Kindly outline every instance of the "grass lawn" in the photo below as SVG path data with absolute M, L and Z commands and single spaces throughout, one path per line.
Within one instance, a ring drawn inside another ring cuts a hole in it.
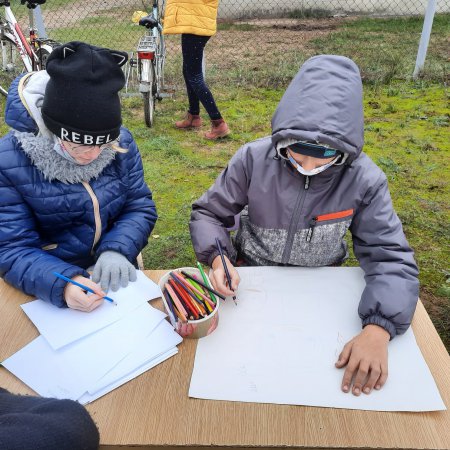
M 259 69 L 252 53 L 243 53 L 245 63 L 239 67 L 228 63 L 229 59 L 208 56 L 208 78 L 217 102 L 232 131 L 231 137 L 219 142 L 208 142 L 201 137 L 207 129 L 206 123 L 202 132 L 183 132 L 173 128 L 173 122 L 184 114 L 187 102 L 182 88 L 176 91 L 173 98 L 165 99 L 157 105 L 155 127 L 149 130 L 144 124 L 142 103 L 139 97 L 123 98 L 123 123 L 132 131 L 142 153 L 147 183 L 152 190 L 160 217 L 143 256 L 146 268 L 157 269 L 192 265 L 196 261 L 190 242 L 188 226 L 191 205 L 211 184 L 239 147 L 246 142 L 270 134 L 270 120 L 285 87 L 302 61 L 312 54 L 337 53 L 353 57 L 360 66 L 365 82 L 365 151 L 387 174 L 395 208 L 403 223 L 406 235 L 415 252 L 420 269 L 421 297 L 445 345 L 450 349 L 450 273 L 448 248 L 449 236 L 449 117 L 448 64 L 445 60 L 444 42 L 449 36 L 447 16 L 437 16 L 429 51 L 429 63 L 422 79 L 416 82 L 407 79 L 413 70 L 421 24 L 421 19 L 359 19 L 344 23 L 327 34 L 298 44 L 299 49 L 288 47 L 283 55 L 278 55 L 279 63 Z M 222 26 L 221 34 L 211 41 L 211 49 L 219 44 L 219 37 L 227 33 L 241 33 L 242 42 L 250 39 L 255 30 L 250 26 L 230 27 Z M 1 119 L 0 134 L 5 134 L 8 130 Z M 358 262 L 352 256 L 346 264 L 355 266 Z M 107 45 L 109 36 L 103 35 L 101 45 Z M 180 62 L 178 56 L 172 55 L 172 62 Z

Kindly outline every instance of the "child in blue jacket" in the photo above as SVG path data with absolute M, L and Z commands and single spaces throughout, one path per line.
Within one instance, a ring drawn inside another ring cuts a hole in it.
M 0 142 L 0 274 L 6 281 L 24 292 L 55 304 L 89 312 L 99 306 L 108 288 L 115 290 L 136 279 L 135 260 L 146 244 L 157 218 L 156 210 L 151 193 L 144 180 L 141 156 L 130 132 L 121 126 L 121 108 L 118 94 L 125 82 L 121 67 L 127 60 L 126 53 L 96 47 L 80 42 L 72 42 L 56 48 L 49 57 L 46 71 L 28 74 L 16 80 L 11 87 L 8 95 L 5 118 L 12 129 Z M 88 296 L 81 288 L 55 277 L 54 271 L 92 288 L 96 294 Z M 93 279 L 89 279 L 87 268 L 94 266 Z

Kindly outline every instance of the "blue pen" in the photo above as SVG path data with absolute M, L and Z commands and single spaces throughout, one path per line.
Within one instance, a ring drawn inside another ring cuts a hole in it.
M 66 281 L 71 283 L 79 287 L 88 292 L 95 294 L 95 292 L 90 288 L 67 277 L 59 273 L 55 272 L 53 272 L 54 275 L 59 278 Z M 105 296 L 104 299 L 110 302 L 115 305 L 117 305 L 116 301 L 109 297 Z

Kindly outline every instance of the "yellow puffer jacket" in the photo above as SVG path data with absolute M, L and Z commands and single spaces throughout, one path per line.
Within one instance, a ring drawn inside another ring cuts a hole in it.
M 203 36 L 213 36 L 216 32 L 216 20 L 219 0 L 167 0 L 165 11 L 163 26 L 163 30 L 164 34 L 193 34 Z

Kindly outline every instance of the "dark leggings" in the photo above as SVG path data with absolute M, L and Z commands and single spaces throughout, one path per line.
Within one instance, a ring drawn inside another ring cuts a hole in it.
M 210 37 L 208 36 L 201 36 L 189 34 L 182 34 L 181 38 L 183 59 L 183 74 L 186 85 L 189 102 L 189 112 L 194 115 L 198 115 L 200 111 L 200 101 L 206 110 L 211 120 L 221 119 L 222 117 L 217 107 L 211 92 L 205 82 L 202 69 L 203 56 L 204 48 Z

